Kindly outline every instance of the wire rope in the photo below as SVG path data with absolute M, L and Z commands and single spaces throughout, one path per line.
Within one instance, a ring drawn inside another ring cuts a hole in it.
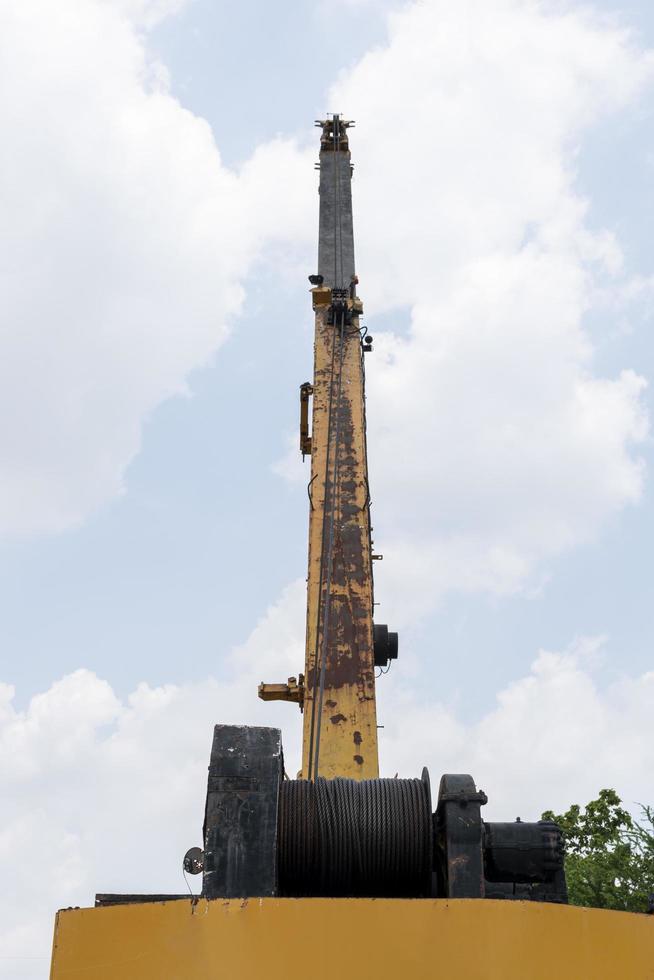
M 331 573 L 333 562 L 333 538 L 338 468 L 339 412 L 337 416 L 336 436 L 334 440 L 334 477 L 331 483 L 331 498 L 328 543 L 325 549 L 325 539 L 327 528 L 327 513 L 326 498 L 323 507 L 323 519 L 318 593 L 319 599 L 315 639 L 312 686 L 312 700 L 307 773 L 309 779 L 317 777 L 318 769 L 320 732 L 326 661 L 326 651 L 331 600 Z M 332 351 L 330 371 L 330 388 L 327 423 L 327 442 L 325 468 L 325 498 L 329 480 L 330 462 L 332 441 L 333 404 L 336 343 L 334 338 L 332 345 Z M 334 206 L 338 219 L 339 231 L 341 226 L 340 185 L 338 170 L 338 149 L 340 145 L 340 128 L 339 117 L 335 114 L 332 127 L 333 146 Z M 343 337 L 344 319 L 342 314 L 340 328 L 338 408 L 340 404 L 344 335 Z M 334 291 L 338 282 L 338 254 L 337 223 L 334 219 Z M 316 717 L 316 681 L 320 662 L 320 685 L 318 712 Z M 326 550 L 328 577 L 325 599 L 323 601 L 323 590 Z M 340 248 L 342 252 L 342 232 L 340 238 Z M 322 651 L 319 643 L 323 636 Z
M 325 590 L 322 637 L 322 642 L 315 742 L 314 779 L 319 771 L 319 759 L 323 704 L 331 607 L 331 590 L 332 580 L 336 503 L 336 497 L 338 490 L 339 462 L 339 445 L 341 410 L 341 400 L 344 348 L 344 313 L 341 313 L 341 319 L 339 337 L 339 361 L 336 424 L 334 442 L 334 472 L 331 489 L 331 505 L 330 509 L 327 551 L 327 574 Z
M 420 897 L 430 894 L 433 859 L 433 834 L 428 783 L 421 779 L 377 779 L 358 781 L 344 778 L 326 779 L 320 777 L 315 780 L 290 780 L 283 783 L 280 790 L 280 816 L 278 846 L 279 893 L 287 896 L 400 897 Z

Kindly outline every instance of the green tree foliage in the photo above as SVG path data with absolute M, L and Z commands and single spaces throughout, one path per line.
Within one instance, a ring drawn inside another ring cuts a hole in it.
M 560 816 L 548 810 L 542 817 L 557 822 L 564 833 L 566 853 L 565 864 L 570 903 L 575 905 L 643 912 L 647 910 L 654 890 L 654 807 L 641 805 L 642 817 L 639 823 L 621 805 L 622 801 L 613 789 L 602 789 L 597 799 L 588 803 L 584 811 L 576 804 Z

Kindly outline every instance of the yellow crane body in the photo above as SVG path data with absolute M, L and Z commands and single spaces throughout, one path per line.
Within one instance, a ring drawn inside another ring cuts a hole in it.
M 651 980 L 654 976 L 654 922 L 646 915 L 527 902 L 459 900 L 327 899 L 308 898 L 170 902 L 60 911 L 56 922 L 51 980 L 268 980 L 333 980 L 335 975 L 383 980 L 439 980 L 450 975 L 465 980 Z
M 285 683 L 259 685 L 261 699 L 295 701 L 303 714 L 303 766 L 298 780 L 286 775 L 279 729 L 215 725 L 209 772 L 202 850 L 193 847 L 183 860 L 186 871 L 203 874 L 202 896 L 97 895 L 95 908 L 61 910 L 56 917 L 50 980 L 260 980 L 332 980 L 338 974 L 361 978 L 432 980 L 453 976 L 466 980 L 654 980 L 654 916 L 568 906 L 560 831 L 553 823 L 486 823 L 479 809 L 488 801 L 468 774 L 443 775 L 433 814 L 428 773 L 415 780 L 379 779 L 375 671 L 397 657 L 397 636 L 374 622 L 373 561 L 366 437 L 364 360 L 373 346 L 362 325 L 355 269 L 348 126 L 336 115 L 321 123 L 318 273 L 310 276 L 315 328 L 313 380 L 300 388 L 300 452 L 311 457 L 305 670 Z

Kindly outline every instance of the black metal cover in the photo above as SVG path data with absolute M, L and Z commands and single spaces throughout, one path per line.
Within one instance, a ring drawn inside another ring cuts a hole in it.
M 511 882 L 528 884 L 542 882 L 551 882 L 563 866 L 563 840 L 559 827 L 551 821 L 541 821 L 534 823 L 517 821 L 510 823 L 484 823 L 484 855 L 486 880 L 493 882 Z
M 279 788 L 283 775 L 283 760 L 280 730 L 274 728 L 215 725 L 210 764 L 204 826 L 204 855 L 203 894 L 207 899 L 237 897 L 264 897 L 277 895 L 276 855 L 277 851 L 277 817 Z

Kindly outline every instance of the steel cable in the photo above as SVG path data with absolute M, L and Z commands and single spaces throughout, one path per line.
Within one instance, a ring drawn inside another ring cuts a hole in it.
M 314 661 L 310 688 L 312 696 L 308 766 L 308 779 L 317 776 L 317 761 L 314 766 L 314 750 L 317 739 L 315 735 L 316 717 L 316 681 L 319 676 L 320 658 L 320 646 L 321 626 L 324 633 L 323 615 L 325 610 L 322 596 L 325 565 L 325 537 L 327 529 L 327 490 L 329 481 L 332 417 L 333 409 L 336 344 L 333 340 L 332 345 L 330 374 L 327 431 L 327 441 L 325 465 L 325 498 L 323 506 L 323 515 L 321 539 L 321 550 L 318 592 L 319 602 L 316 627 L 314 651 Z M 341 331 L 341 348 L 339 362 L 342 358 L 342 349 L 343 339 Z
M 377 779 L 360 781 L 340 778 L 329 780 L 320 777 L 314 780 L 286 780 L 280 787 L 278 851 L 279 894 L 287 896 L 376 897 L 422 897 L 430 894 L 432 863 L 432 820 L 429 789 L 424 780 Z
M 307 774 L 309 779 L 318 777 L 320 744 L 330 613 L 335 521 L 336 497 L 338 489 L 340 409 L 345 337 L 345 316 L 341 311 L 339 335 L 339 364 L 336 426 L 334 441 L 334 472 L 331 484 L 331 500 L 329 509 L 327 503 L 332 435 L 336 341 L 332 342 L 328 416 L 327 423 L 327 448 L 325 466 L 325 498 L 323 506 L 323 522 L 321 538 L 321 555 L 318 593 L 319 603 L 316 628 L 311 690 L 311 714 Z M 340 118 L 335 114 L 333 125 L 334 200 L 338 223 L 338 239 L 336 220 L 334 224 L 334 288 L 338 287 L 338 258 L 340 258 L 342 276 L 342 261 L 341 197 L 338 152 L 340 148 Z M 325 595 L 323 599 L 323 584 L 325 569 L 327 573 Z M 318 695 L 316 699 L 316 682 L 319 678 Z M 325 548 L 325 536 L 328 544 Z
M 328 535 L 326 554 L 326 571 L 325 596 L 322 611 L 322 643 L 320 667 L 318 699 L 316 711 L 316 722 L 315 745 L 313 752 L 313 777 L 317 778 L 319 771 L 319 763 L 320 743 L 328 645 L 332 593 L 331 592 L 333 568 L 336 504 L 339 487 L 341 400 L 344 354 L 344 316 L 342 312 L 340 318 L 339 343 L 340 348 L 337 391 L 336 398 L 336 421 L 334 439 L 334 469 L 331 488 L 331 500 L 327 527 Z M 327 508 L 325 504 L 323 519 L 323 541 L 325 529 L 325 519 L 327 515 Z M 328 422 L 329 438 L 331 438 L 331 404 L 330 406 L 330 417 Z M 325 490 L 328 484 L 328 471 L 325 480 Z M 314 687 L 314 706 L 316 696 Z

